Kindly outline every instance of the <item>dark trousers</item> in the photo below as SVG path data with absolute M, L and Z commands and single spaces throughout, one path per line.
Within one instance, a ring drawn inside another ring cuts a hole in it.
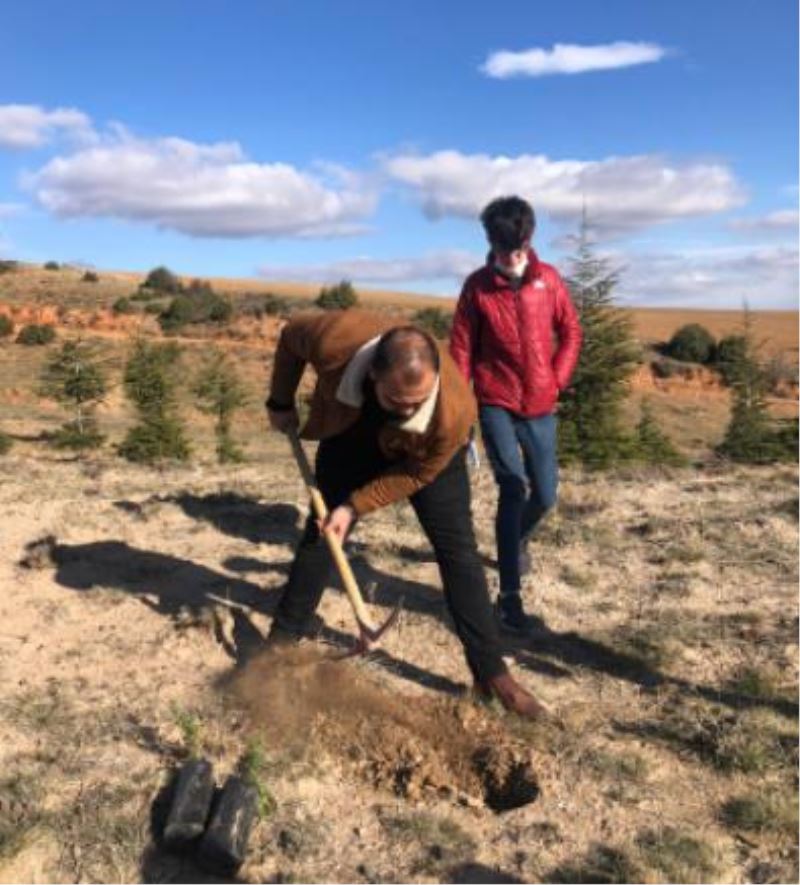
M 463 645 L 468 665 L 475 679 L 481 681 L 505 672 L 485 576 L 477 548 L 470 510 L 470 487 L 464 452 L 462 448 L 434 481 L 410 497 L 410 502 L 435 553 L 443 585 L 445 598 L 457 634 Z M 278 605 L 272 635 L 288 634 L 302 635 L 306 630 L 319 603 L 330 574 L 332 561 L 312 512 L 308 519 L 291 568 L 288 581 Z M 391 466 L 377 447 L 377 441 L 360 438 L 354 451 L 352 434 L 346 433 L 319 443 L 315 471 L 318 485 L 330 510 L 346 502 L 352 492 Z

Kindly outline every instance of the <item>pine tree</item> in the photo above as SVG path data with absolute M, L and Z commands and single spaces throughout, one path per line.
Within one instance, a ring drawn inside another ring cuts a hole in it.
M 745 303 L 743 321 L 743 332 L 736 352 L 731 355 L 729 362 L 729 370 L 733 392 L 732 412 L 724 439 L 716 449 L 717 453 L 734 461 L 746 463 L 769 463 L 780 460 L 794 460 L 797 455 L 797 422 L 777 424 L 771 420 L 767 410 L 766 397 L 768 385 L 766 374 L 758 358 L 757 347 L 754 339 L 751 314 Z
M 447 312 L 440 308 L 434 307 L 426 307 L 415 312 L 412 318 L 412 323 L 419 328 L 423 329 L 436 338 L 442 340 L 446 340 L 450 334 L 452 325 L 453 318 L 452 314 Z
M 565 395 L 559 407 L 559 452 L 563 462 L 578 461 L 594 468 L 602 468 L 634 456 L 634 442 L 622 427 L 621 405 L 628 394 L 627 382 L 639 360 L 639 350 L 634 340 L 630 317 L 614 305 L 614 292 L 619 282 L 619 272 L 611 267 L 608 261 L 595 255 L 589 241 L 588 224 L 584 213 L 576 248 L 567 280 L 572 298 L 579 315 L 583 334 L 581 353 L 572 379 L 570 392 Z
M 104 437 L 99 431 L 94 411 L 107 392 L 107 381 L 93 350 L 86 342 L 75 340 L 65 342 L 45 365 L 40 379 L 42 395 L 54 399 L 70 408 L 73 415 L 72 419 L 50 436 L 50 441 L 59 448 L 82 449 L 96 448 L 101 445 Z
M 172 344 L 149 344 L 139 338 L 125 368 L 124 383 L 126 394 L 138 412 L 140 423 L 130 429 L 119 449 L 121 455 L 131 461 L 150 464 L 169 459 L 183 461 L 188 459 L 190 451 L 184 427 L 177 410 L 174 370 L 180 352 L 178 347 Z
M 345 310 L 356 306 L 359 302 L 358 296 L 350 281 L 346 280 L 342 280 L 337 284 L 327 287 L 322 288 L 315 302 L 317 306 L 327 310 Z
M 637 425 L 635 434 L 636 450 L 639 458 L 649 464 L 681 466 L 686 464 L 687 460 L 675 447 L 669 438 L 661 429 L 656 421 L 649 400 L 643 400 L 640 409 L 640 419 Z
M 231 420 L 235 411 L 245 405 L 246 401 L 245 393 L 235 369 L 221 351 L 215 350 L 202 368 L 193 389 L 200 409 L 207 414 L 215 416 L 216 453 L 219 463 L 235 463 L 243 460 L 243 454 L 231 437 Z

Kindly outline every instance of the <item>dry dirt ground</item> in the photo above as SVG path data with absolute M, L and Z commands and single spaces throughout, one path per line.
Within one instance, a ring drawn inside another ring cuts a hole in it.
M 524 589 L 527 606 L 543 619 L 535 637 L 507 645 L 512 671 L 555 710 L 551 724 L 533 727 L 469 697 L 466 669 L 442 602 L 436 566 L 407 506 L 366 518 L 350 546 L 356 570 L 380 617 L 402 596 L 405 604 L 399 625 L 370 660 L 331 663 L 326 656 L 346 644 L 353 624 L 344 595 L 334 587 L 323 597 L 324 641 L 272 660 L 258 655 L 302 523 L 306 499 L 282 439 L 268 439 L 254 462 L 226 469 L 207 463 L 158 471 L 131 466 L 104 455 L 80 462 L 15 449 L 0 461 L 0 854 L 0 881 L 220 881 L 187 859 L 166 855 L 156 842 L 170 776 L 190 752 L 212 759 L 219 779 L 243 765 L 258 781 L 263 810 L 240 881 L 526 881 L 781 881 L 797 881 L 797 472 L 794 468 L 716 469 L 564 476 L 560 508 L 535 541 L 535 568 Z M 492 545 L 493 482 L 484 468 L 473 475 L 475 517 L 491 583 L 496 586 Z

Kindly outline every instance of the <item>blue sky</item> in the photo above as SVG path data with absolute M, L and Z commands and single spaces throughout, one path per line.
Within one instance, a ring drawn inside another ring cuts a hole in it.
M 19 0 L 4 6 L 5 47 L 0 57 L 0 255 L 31 261 L 76 261 L 110 269 L 146 270 L 162 262 L 184 274 L 320 281 L 351 278 L 357 286 L 456 295 L 463 275 L 483 261 L 485 246 L 477 218 L 483 205 L 499 194 L 518 193 L 532 201 L 539 217 L 535 245 L 541 257 L 568 271 L 569 244 L 585 202 L 599 250 L 623 269 L 620 299 L 635 305 L 739 308 L 745 297 L 754 309 L 797 306 L 798 105 L 797 10 L 795 0 L 678 0 L 670 4 L 630 0 L 535 2 L 320 2 L 75 2 Z

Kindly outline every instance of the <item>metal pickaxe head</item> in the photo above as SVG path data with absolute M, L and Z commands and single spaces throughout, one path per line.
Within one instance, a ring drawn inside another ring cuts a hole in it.
M 394 625 L 398 618 L 402 607 L 402 598 L 383 624 L 379 628 L 374 628 L 365 623 L 361 618 L 356 618 L 359 634 L 353 647 L 348 651 L 334 656 L 337 660 L 366 655 L 379 644 L 384 634 Z

